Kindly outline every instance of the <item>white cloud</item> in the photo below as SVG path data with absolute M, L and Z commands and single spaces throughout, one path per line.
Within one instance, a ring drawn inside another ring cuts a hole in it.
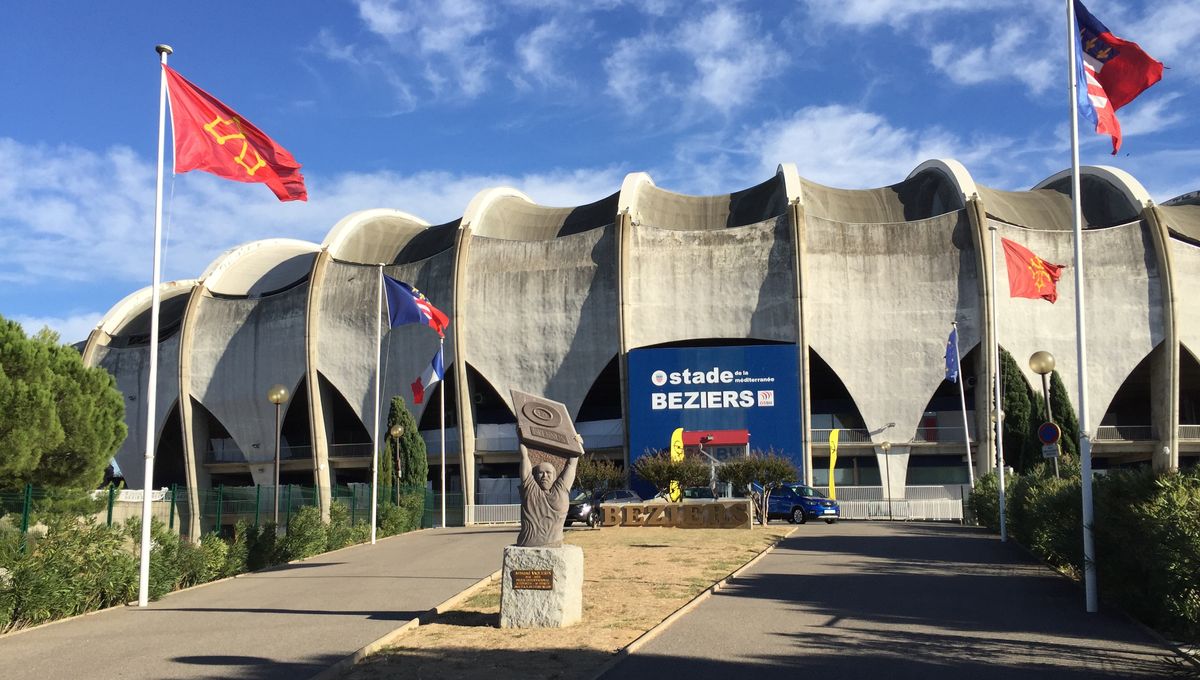
M 1035 93 L 1045 92 L 1055 81 L 1056 72 L 1061 62 L 1053 57 L 1059 53 L 1053 50 L 1045 34 L 1044 26 L 1023 22 L 1006 22 L 997 28 L 989 44 L 975 46 L 971 43 L 936 43 L 931 49 L 931 63 L 958 85 L 971 85 L 1015 78 Z
M 1175 103 L 1182 96 L 1178 91 L 1154 98 L 1152 89 L 1118 112 L 1118 119 L 1125 137 L 1137 135 L 1158 133 L 1176 126 L 1190 119 L 1194 114 Z
M 693 20 L 686 21 L 667 34 L 648 30 L 634 37 L 622 39 L 604 62 L 608 92 L 620 99 L 627 109 L 635 113 L 655 104 L 675 103 L 694 111 L 714 110 L 726 116 L 746 105 L 769 79 L 777 76 L 788 57 L 768 33 L 759 29 L 756 18 L 726 6 L 721 6 Z
M 556 18 L 539 25 L 518 39 L 515 46 L 522 73 L 531 77 L 536 81 L 544 85 L 557 84 L 568 80 L 562 72 L 562 63 L 557 59 L 556 51 L 569 44 L 574 28 L 569 29 L 563 20 Z
M 1195 48 L 1200 39 L 1200 5 L 1193 0 L 1163 0 L 1149 3 L 1150 11 L 1146 16 L 1127 25 L 1108 25 L 1118 36 L 1136 42 L 1153 57 L 1161 61 L 1171 69 L 1164 74 L 1164 79 L 1182 76 L 1193 77 L 1200 75 L 1200 61 Z
M 96 312 L 85 312 L 61 317 L 16 315 L 11 318 L 20 324 L 27 335 L 31 335 L 46 327 L 58 333 L 62 344 L 72 344 L 86 340 L 91 331 L 98 325 L 102 317 L 102 313 Z
M 899 27 L 918 17 L 979 9 L 979 0 L 805 0 L 805 4 L 814 19 L 826 23 L 845 25 L 860 28 L 868 28 L 880 25 Z
M 788 118 L 769 122 L 748 135 L 747 148 L 758 153 L 757 164 L 761 176 L 768 176 L 780 162 L 795 162 L 801 176 L 819 183 L 840 188 L 871 188 L 889 185 L 903 180 L 906 174 L 926 159 L 953 158 L 962 162 L 973 171 L 986 164 L 996 148 L 1005 145 L 1005 139 L 986 142 L 968 142 L 940 128 L 914 130 L 895 126 L 879 114 L 842 105 L 807 107 Z

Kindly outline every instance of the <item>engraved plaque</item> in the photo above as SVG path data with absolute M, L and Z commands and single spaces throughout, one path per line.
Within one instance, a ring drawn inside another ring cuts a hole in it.
M 512 570 L 512 587 L 516 590 L 553 590 L 553 570 Z
M 564 404 L 512 389 L 511 393 L 517 418 L 518 434 L 520 441 L 530 449 L 570 458 L 582 455 L 584 450 L 576 437 L 576 432 Z

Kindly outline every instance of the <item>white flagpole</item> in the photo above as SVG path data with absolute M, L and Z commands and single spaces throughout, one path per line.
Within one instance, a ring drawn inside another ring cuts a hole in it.
M 151 494 L 153 481 L 155 446 L 155 429 L 158 360 L 158 344 L 160 301 L 162 212 L 163 193 L 166 102 L 167 96 L 167 83 L 165 71 L 160 68 L 160 104 L 154 230 L 152 277 L 152 294 L 145 445 L 145 462 L 144 471 L 138 607 L 148 606 L 152 510 Z M 161 44 L 155 47 L 160 56 L 160 64 L 164 66 L 173 50 L 169 45 Z
M 964 427 L 964 440 L 967 451 L 967 463 L 970 488 L 974 489 L 973 458 L 972 460 L 968 424 L 967 410 L 965 400 L 964 378 L 961 367 L 961 356 L 959 351 L 957 329 L 957 321 L 951 323 L 954 330 L 956 370 L 958 377 L 958 385 L 960 393 L 960 398 Z
M 443 384 L 439 390 L 440 402 L 440 427 L 441 449 L 440 479 L 441 497 L 441 525 L 443 529 L 447 526 L 446 517 L 446 468 L 445 435 L 445 390 Z M 444 383 L 444 355 L 441 353 L 444 348 L 444 337 L 440 337 L 439 342 L 439 354 L 442 358 L 443 364 L 443 374 L 442 379 Z
M 1002 371 L 1000 361 L 997 318 L 998 296 L 996 285 L 996 226 L 988 226 L 991 233 L 991 278 L 992 298 L 991 323 L 993 342 L 992 352 L 994 364 L 994 409 L 992 413 L 995 427 L 996 455 L 996 462 L 998 473 L 998 494 L 1000 537 L 1002 542 L 1007 542 L 1005 471 L 1003 444 L 1003 424 L 1004 414 L 1002 406 L 1001 387 Z
M 376 527 L 377 499 L 379 426 L 381 408 L 380 397 L 382 338 L 382 322 L 384 289 L 383 278 L 383 265 L 380 263 L 377 284 L 378 298 L 376 320 L 377 341 L 376 346 L 376 362 L 374 394 L 371 476 L 370 540 L 373 546 L 376 542 Z
M 1079 398 L 1079 434 L 1081 466 L 1082 527 L 1083 535 L 1086 612 L 1093 613 L 1098 612 L 1098 600 L 1093 533 L 1094 518 L 1093 513 L 1091 443 L 1088 422 L 1088 399 L 1085 330 L 1085 301 L 1083 259 L 1081 194 L 1078 141 L 1077 65 L 1076 42 L 1077 24 L 1072 0 L 1067 0 L 1067 18 L 1069 65 L 1069 91 L 1072 169 L 1071 178 L 1073 214 L 1074 276 L 1076 299 L 1077 362 Z

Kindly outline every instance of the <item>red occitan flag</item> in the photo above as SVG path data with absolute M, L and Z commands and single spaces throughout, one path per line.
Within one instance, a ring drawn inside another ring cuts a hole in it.
M 1056 284 L 1060 277 L 1064 265 L 1048 263 L 1023 246 L 1005 238 L 1001 238 L 1006 260 L 1010 291 L 1010 296 L 1046 300 L 1053 304 L 1057 298 Z
M 233 181 L 266 183 L 281 201 L 307 200 L 307 193 L 299 165 L 288 151 L 216 98 L 185 79 L 167 65 L 163 64 L 167 79 L 174 139 L 175 173 L 199 169 Z

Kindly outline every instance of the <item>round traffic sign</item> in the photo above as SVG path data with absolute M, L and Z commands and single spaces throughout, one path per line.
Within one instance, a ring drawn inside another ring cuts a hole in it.
M 1056 444 L 1060 440 L 1061 434 L 1061 430 L 1058 425 L 1052 422 L 1045 422 L 1038 427 L 1037 434 L 1039 439 L 1043 444 L 1050 445 Z

